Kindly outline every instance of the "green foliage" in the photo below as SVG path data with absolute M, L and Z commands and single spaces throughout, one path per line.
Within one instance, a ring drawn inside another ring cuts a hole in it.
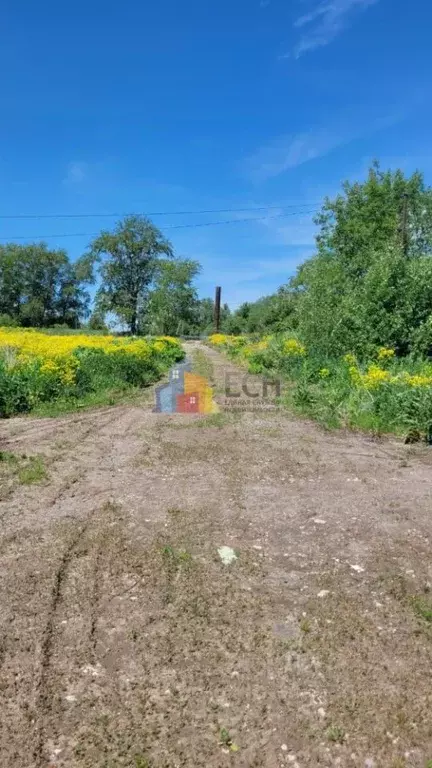
M 0 480 L 4 477 L 5 473 L 4 469 L 7 468 L 8 472 L 12 477 L 16 477 L 21 484 L 29 485 L 39 483 L 47 479 L 48 475 L 45 466 L 43 458 L 38 455 L 28 456 L 24 454 L 20 455 L 5 451 L 0 451 Z
M 211 334 L 214 330 L 214 301 L 210 298 L 205 298 L 198 301 L 195 317 L 193 332 L 199 334 Z M 221 307 L 221 312 L 220 316 L 221 326 L 224 329 L 228 328 L 231 314 L 228 304 L 224 303 Z
M 0 325 L 7 326 L 19 325 L 38 327 L 45 327 L 60 323 L 77 328 L 81 318 L 88 312 L 89 296 L 85 289 L 86 284 L 92 281 L 91 267 L 83 259 L 71 264 L 65 250 L 49 250 L 45 243 L 25 245 L 10 243 L 0 246 Z
M 295 301 L 294 295 L 283 286 L 276 294 L 264 297 L 253 303 L 244 303 L 232 315 L 228 316 L 221 326 L 223 331 L 230 334 L 253 333 L 263 333 L 267 330 L 278 332 L 294 327 L 295 323 L 294 313 Z
M 427 623 L 432 624 L 432 602 L 421 597 L 415 597 L 412 602 L 414 610 L 418 617 L 422 619 Z
M 24 363 L 14 360 L 14 355 L 8 355 L 6 347 L 0 358 L 0 418 L 6 418 L 14 414 L 28 412 L 43 405 L 59 402 L 79 403 L 83 398 L 88 399 L 89 395 L 107 392 L 121 392 L 145 387 L 156 381 L 173 363 L 183 358 L 184 353 L 180 345 L 172 340 L 158 340 L 148 343 L 142 340 L 131 343 L 136 345 L 137 349 L 128 344 L 111 348 L 104 349 L 90 346 L 77 346 L 64 363 L 59 365 L 52 361 L 45 362 L 37 357 L 31 357 Z M 97 398 L 92 401 L 97 404 Z
M 224 330 L 234 334 L 294 331 L 316 356 L 338 356 L 351 350 L 366 360 L 378 345 L 391 346 L 401 357 L 410 353 L 421 356 L 432 352 L 432 189 L 425 186 L 422 175 L 417 172 L 406 178 L 401 170 L 383 172 L 375 162 L 363 183 L 344 183 L 342 192 L 334 199 L 326 199 L 316 220 L 319 229 L 316 254 L 301 265 L 292 279 L 276 294 L 242 306 L 233 314 Z M 407 232 L 402 232 L 403 208 L 406 204 L 407 214 Z
M 119 222 L 113 232 L 104 231 L 90 244 L 88 258 L 97 261 L 102 261 L 100 268 L 101 284 L 96 301 L 98 310 L 104 312 L 114 312 L 134 336 L 139 330 L 139 322 L 145 310 L 150 286 L 155 274 L 159 258 L 163 255 L 172 257 L 172 248 L 169 242 L 149 219 L 141 216 L 130 216 Z
M 313 418 L 328 427 L 347 426 L 369 430 L 375 433 L 394 432 L 401 435 L 417 434 L 419 439 L 430 441 L 432 437 L 432 365 L 424 361 L 407 358 L 397 358 L 391 349 L 375 349 L 373 359 L 361 365 L 353 354 L 342 357 L 326 356 L 313 350 L 307 350 L 298 340 L 282 335 L 267 336 L 261 341 L 255 342 L 244 337 L 212 336 L 209 341 L 225 350 L 232 357 L 247 364 L 249 372 L 257 374 L 263 374 L 270 378 L 281 377 L 291 384 L 285 388 L 284 400 L 288 405 Z
M 335 725 L 330 725 L 326 730 L 325 734 L 327 739 L 332 742 L 342 744 L 345 740 L 346 737 L 344 729 L 339 726 Z
M 103 312 L 99 310 L 95 309 L 91 315 L 87 324 L 86 328 L 86 332 L 93 331 L 99 331 L 104 333 L 108 333 L 109 329 L 105 321 L 105 316 Z
M 366 358 L 378 344 L 395 348 L 398 354 L 403 355 L 411 351 L 426 353 L 432 345 L 431 325 L 432 291 L 432 191 L 425 187 L 421 174 L 417 173 L 406 179 L 400 171 L 383 173 L 375 163 L 364 183 L 344 184 L 343 193 L 333 200 L 326 199 L 316 222 L 321 229 L 317 238 L 318 253 L 301 266 L 289 286 L 296 296 L 296 328 L 309 348 L 321 354 L 337 355 L 350 350 Z M 407 252 L 401 230 L 402 210 L 405 200 L 408 209 Z
M 156 265 L 152 289 L 144 313 L 142 325 L 152 334 L 161 335 L 185 335 L 193 330 L 198 308 L 198 297 L 193 282 L 198 273 L 200 268 L 198 263 L 191 260 L 174 259 L 161 261 Z

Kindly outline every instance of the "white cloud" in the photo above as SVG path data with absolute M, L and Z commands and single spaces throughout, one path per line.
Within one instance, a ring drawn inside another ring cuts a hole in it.
M 300 28 L 305 28 L 305 32 L 294 48 L 293 55 L 297 58 L 304 54 L 317 48 L 326 46 L 330 43 L 350 24 L 355 11 L 363 11 L 380 0 L 323 0 L 308 13 L 298 18 L 293 26 Z
M 325 155 L 338 147 L 348 144 L 355 140 L 385 129 L 401 121 L 408 112 L 408 106 L 403 109 L 389 109 L 387 114 L 380 115 L 371 115 L 358 109 L 357 115 L 351 113 L 348 117 L 344 114 L 340 114 L 328 126 L 307 132 L 282 136 L 278 137 L 259 148 L 243 162 L 243 170 L 246 176 L 255 182 L 261 182 L 279 175 L 288 170 Z
M 79 161 L 73 161 L 68 164 L 66 174 L 63 180 L 63 184 L 68 185 L 76 185 L 82 183 L 86 179 L 88 171 L 87 163 Z
M 314 247 L 317 228 L 313 221 L 313 214 L 295 217 L 295 220 L 287 222 L 283 220 L 279 221 L 268 221 L 267 226 L 277 244 L 292 247 L 302 247 L 307 246 L 311 248 Z
M 323 132 L 311 132 L 294 135 L 281 136 L 260 148 L 245 161 L 246 175 L 256 182 L 260 182 L 278 175 L 290 169 L 326 154 L 341 143 L 344 139 L 335 131 Z

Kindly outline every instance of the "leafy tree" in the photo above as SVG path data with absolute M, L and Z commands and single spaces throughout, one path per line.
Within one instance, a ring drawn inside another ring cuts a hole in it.
M 319 255 L 330 254 L 336 256 L 350 274 L 361 277 L 372 261 L 375 254 L 390 245 L 403 245 L 402 220 L 403 208 L 406 200 L 408 216 L 408 256 L 431 254 L 432 250 L 432 189 L 425 186 L 424 179 L 419 171 L 406 178 L 401 170 L 391 171 L 382 171 L 378 162 L 374 162 L 364 183 L 353 183 L 346 181 L 343 185 L 343 194 L 339 194 L 334 200 L 326 198 L 320 214 L 315 218 L 320 230 L 317 241 Z
M 394 346 L 401 355 L 411 350 L 424 351 L 432 341 L 432 336 L 426 339 L 432 308 L 431 257 L 432 251 L 432 190 L 425 186 L 422 175 L 417 172 L 407 179 L 400 170 L 382 172 L 375 162 L 365 183 L 343 184 L 343 193 L 334 200 L 326 199 L 317 220 L 320 230 L 317 240 L 317 254 L 301 266 L 287 288 L 296 298 L 295 322 L 304 341 L 319 353 L 338 354 L 350 350 L 366 356 L 376 344 Z M 401 228 L 403 205 L 407 205 L 407 242 Z
M 84 287 L 92 279 L 91 268 L 79 261 L 72 265 L 65 250 L 50 250 L 45 243 L 21 245 L 11 243 L 0 247 L 0 313 L 8 316 L 16 323 L 27 326 L 48 326 L 58 323 L 65 323 L 76 327 L 87 312 L 89 297 Z
M 149 293 L 148 303 L 145 309 L 143 324 L 152 334 L 181 335 L 191 331 L 196 323 L 198 308 L 198 297 L 193 282 L 200 269 L 198 262 L 190 260 L 175 259 L 162 261 L 156 265 L 152 290 Z
M 215 307 L 213 298 L 204 298 L 199 300 L 198 304 L 197 315 L 195 323 L 194 332 L 199 333 L 210 333 L 214 332 L 214 325 L 215 321 L 214 314 Z M 224 303 L 221 307 L 220 316 L 220 326 L 222 330 L 229 332 L 228 324 L 231 313 L 228 304 Z
M 266 333 L 283 331 L 292 326 L 295 300 L 292 292 L 283 287 L 274 294 L 263 297 L 252 303 L 245 303 L 239 307 L 237 311 L 233 313 L 227 321 L 226 328 L 230 333 Z
M 139 320 L 144 317 L 150 286 L 154 277 L 158 261 L 161 256 L 172 257 L 172 248 L 169 242 L 149 219 L 141 216 L 129 216 L 119 223 L 113 232 L 104 231 L 90 244 L 89 257 L 97 261 L 102 261 L 100 268 L 101 284 L 96 301 L 98 309 L 105 312 L 112 311 L 126 324 L 133 335 L 139 331 Z
M 199 300 L 197 312 L 196 324 L 198 332 L 212 332 L 214 325 L 214 301 L 210 298 L 204 298 Z
M 108 332 L 109 329 L 105 321 L 105 317 L 104 313 L 95 309 L 91 315 L 88 321 L 87 326 L 89 330 L 95 331 L 99 331 Z

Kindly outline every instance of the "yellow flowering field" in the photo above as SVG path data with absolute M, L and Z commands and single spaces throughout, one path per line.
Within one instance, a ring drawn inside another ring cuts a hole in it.
M 179 342 L 172 337 L 160 337 L 152 339 L 79 334 L 73 335 L 49 335 L 32 329 L 0 328 L 0 416 L 6 416 L 19 412 L 30 410 L 41 402 L 47 402 L 62 398 L 82 397 L 91 392 L 117 387 L 143 387 L 154 381 L 174 362 L 182 358 L 184 353 Z
M 370 429 L 377 432 L 385 431 L 406 432 L 417 431 L 432 441 L 432 363 L 423 359 L 398 359 L 393 348 L 379 347 L 371 360 L 359 361 L 354 353 L 348 353 L 341 358 L 324 358 L 309 351 L 299 339 L 283 334 L 265 336 L 261 339 L 216 334 L 209 337 L 209 343 L 245 365 L 251 373 L 261 373 L 273 376 L 281 375 L 297 385 L 289 388 L 292 404 L 329 425 L 348 425 Z

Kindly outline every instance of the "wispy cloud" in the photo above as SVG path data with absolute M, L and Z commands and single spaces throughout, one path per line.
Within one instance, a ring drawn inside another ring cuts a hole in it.
M 363 11 L 380 0 L 323 0 L 308 13 L 298 18 L 295 22 L 294 26 L 305 30 L 302 36 L 294 48 L 293 55 L 297 58 L 317 48 L 326 46 L 334 40 L 346 27 L 350 25 L 356 12 Z
M 290 169 L 326 154 L 343 141 L 342 137 L 339 133 L 318 131 L 301 133 L 296 135 L 287 135 L 279 137 L 260 148 L 245 161 L 244 168 L 246 175 L 256 182 L 260 182 L 278 175 Z
M 409 109 L 407 105 L 404 109 L 389 109 L 387 114 L 371 116 L 360 111 L 356 119 L 354 115 L 349 116 L 341 115 L 328 126 L 297 134 L 290 134 L 278 137 L 259 148 L 243 162 L 243 173 L 253 181 L 258 183 L 277 176 L 288 170 L 325 155 L 338 147 L 346 145 L 355 140 L 388 128 L 404 119 Z
M 80 161 L 73 161 L 68 164 L 66 174 L 63 180 L 63 184 L 68 185 L 75 185 L 80 184 L 87 178 L 88 172 L 88 168 L 87 163 Z

